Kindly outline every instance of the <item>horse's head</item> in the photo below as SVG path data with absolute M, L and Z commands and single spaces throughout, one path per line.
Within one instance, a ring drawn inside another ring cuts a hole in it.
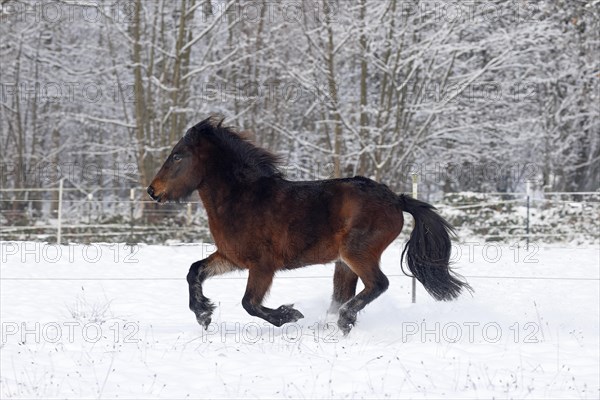
M 257 147 L 233 129 L 222 125 L 223 120 L 218 120 L 212 116 L 191 128 L 186 134 L 176 145 L 147 190 L 149 195 L 158 202 L 177 201 L 188 196 L 194 191 L 200 188 L 207 178 L 214 183 L 217 179 L 221 182 L 230 185 L 241 183 L 248 184 L 264 177 L 281 177 L 281 173 L 277 168 L 278 158 L 266 150 Z
M 206 150 L 213 145 L 208 141 L 202 139 L 202 123 L 211 123 L 207 119 L 189 130 L 184 137 L 179 140 L 147 189 L 148 194 L 157 202 L 178 201 L 188 196 L 200 187 L 204 179 L 206 171 Z

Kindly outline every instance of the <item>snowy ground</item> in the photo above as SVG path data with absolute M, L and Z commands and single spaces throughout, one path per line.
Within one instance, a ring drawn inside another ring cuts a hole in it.
M 397 242 L 384 253 L 383 269 L 390 279 L 390 289 L 359 315 L 358 324 L 346 338 L 335 329 L 335 317 L 326 314 L 332 287 L 332 266 L 315 266 L 278 275 L 266 304 L 272 306 L 293 302 L 306 318 L 278 329 L 246 314 L 240 303 L 245 287 L 244 273 L 215 278 L 206 282 L 204 291 L 218 306 L 208 333 L 201 330 L 188 308 L 186 274 L 190 264 L 211 252 L 211 246 L 141 246 L 132 253 L 122 245 L 75 245 L 58 247 L 36 243 L 3 242 L 1 246 L 1 321 L 2 325 L 0 397 L 5 398 L 367 398 L 596 398 L 600 397 L 599 342 L 599 247 L 533 246 L 529 250 L 505 245 L 459 245 L 454 252 L 455 265 L 477 291 L 451 303 L 435 303 L 418 284 L 417 304 L 410 304 L 410 279 L 401 275 L 399 264 L 401 245 Z

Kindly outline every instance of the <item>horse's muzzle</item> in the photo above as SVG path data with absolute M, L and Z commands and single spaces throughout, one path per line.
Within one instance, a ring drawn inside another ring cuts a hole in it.
M 161 198 L 161 196 L 157 196 L 155 193 L 154 189 L 151 184 L 147 189 L 147 192 L 152 199 L 158 202 L 160 202 Z

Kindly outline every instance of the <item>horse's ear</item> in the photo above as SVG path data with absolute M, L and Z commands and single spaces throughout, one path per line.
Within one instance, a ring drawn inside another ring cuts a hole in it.
M 210 129 L 217 128 L 221 128 L 225 119 L 227 119 L 224 117 L 220 118 L 220 121 L 216 115 L 212 115 L 207 118 L 194 125 L 193 128 L 195 131 L 200 132 L 208 128 Z
M 199 132 L 207 127 L 213 125 L 211 124 L 212 120 L 212 117 L 209 117 L 205 119 L 193 126 L 193 129 Z

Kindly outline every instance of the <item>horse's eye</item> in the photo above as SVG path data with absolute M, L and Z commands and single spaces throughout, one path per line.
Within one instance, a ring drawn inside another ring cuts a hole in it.
M 180 161 L 182 159 L 181 155 L 176 153 L 175 155 L 174 153 L 172 157 L 174 161 Z

